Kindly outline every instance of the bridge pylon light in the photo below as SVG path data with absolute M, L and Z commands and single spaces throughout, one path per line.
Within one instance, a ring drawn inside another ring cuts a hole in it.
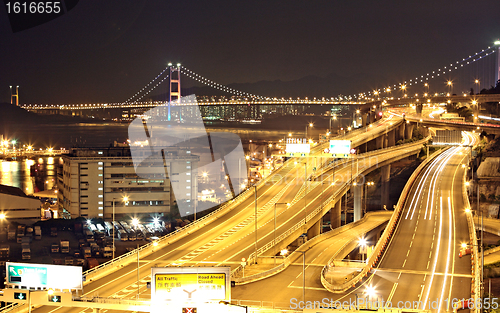
M 494 84 L 496 85 L 497 83 L 500 79 L 500 40 L 498 40 L 494 42 L 495 48 L 497 51 L 495 72 L 495 79 Z
M 169 62 L 169 90 L 168 107 L 168 111 L 167 118 L 169 122 L 171 119 L 171 105 L 172 101 L 177 101 L 175 102 L 180 103 L 181 93 L 180 69 L 180 63 L 177 63 L 177 67 L 173 67 L 171 62 L 170 64 Z

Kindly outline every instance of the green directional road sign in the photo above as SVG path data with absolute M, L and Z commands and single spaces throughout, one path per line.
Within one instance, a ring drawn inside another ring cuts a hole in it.
M 49 302 L 55 302 L 60 303 L 61 301 L 61 296 L 53 295 L 49 295 L 48 298 Z
M 47 267 L 42 265 L 38 266 L 30 266 L 22 265 L 8 264 L 8 283 L 31 283 L 34 285 L 38 285 L 45 286 L 47 283 Z
M 26 293 L 15 292 L 14 295 L 14 299 L 21 300 L 27 300 L 27 296 Z

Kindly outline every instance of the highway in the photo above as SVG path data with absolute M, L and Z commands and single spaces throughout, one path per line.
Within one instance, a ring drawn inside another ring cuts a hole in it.
M 234 268 L 238 266 L 242 257 L 246 257 L 255 250 L 254 217 L 254 194 L 249 192 L 242 202 L 229 209 L 219 218 L 197 231 L 193 230 L 186 236 L 147 256 L 139 256 L 139 299 L 150 299 L 150 290 L 146 288 L 146 282 L 150 280 L 150 269 L 154 266 L 230 266 Z M 293 203 L 290 207 L 283 205 L 277 205 L 277 236 L 293 225 L 300 223 L 305 218 L 304 202 L 307 202 L 307 212 L 321 206 L 322 202 L 332 195 L 334 188 L 340 188 L 339 177 L 347 178 L 351 176 L 351 169 L 355 169 L 349 162 L 339 165 L 336 170 L 337 186 L 331 186 L 332 177 L 324 179 L 330 183 L 304 182 L 304 161 L 308 170 L 308 177 L 312 170 L 313 165 L 304 158 L 294 162 L 288 162 L 274 173 L 267 184 L 262 184 L 257 187 L 258 219 L 258 248 L 273 240 L 274 219 L 273 208 L 275 203 Z M 116 268 L 100 279 L 87 283 L 84 288 L 84 296 L 114 297 L 119 298 L 137 298 L 137 264 L 133 262 L 123 267 Z M 383 120 L 366 130 L 352 132 L 343 138 L 359 138 L 364 141 L 375 133 L 383 133 L 391 128 L 383 123 L 402 122 L 395 118 L 391 121 Z M 405 150 L 415 154 L 416 148 L 399 147 L 394 151 L 378 154 L 378 162 L 400 156 Z M 85 310 L 44 306 L 35 310 L 37 312 L 80 312 Z M 322 147 L 318 147 L 313 151 L 321 151 Z M 303 198 L 305 188 L 309 190 Z
M 372 287 L 377 297 L 381 297 L 395 305 L 399 302 L 411 301 L 414 309 L 430 309 L 436 312 L 450 311 L 452 299 L 470 298 L 471 268 L 470 256 L 459 258 L 458 254 L 461 242 L 469 242 L 468 226 L 463 206 L 462 184 L 463 170 L 461 164 L 467 160 L 469 148 L 455 147 L 444 152 L 429 164 L 413 185 L 404 207 L 402 217 L 395 234 L 374 275 L 364 284 L 363 288 Z M 468 135 L 471 141 L 474 137 Z
M 340 228 L 341 232 L 333 236 L 328 236 L 331 231 L 321 235 L 322 238 L 313 239 L 314 243 L 310 244 L 306 243 L 304 248 L 300 247 L 300 251 L 305 251 L 305 255 L 306 299 L 316 300 L 326 298 L 339 297 L 327 291 L 322 285 L 320 279 L 321 272 L 323 268 L 332 258 L 337 259 L 342 259 L 346 256 L 346 252 L 342 253 L 344 248 L 351 243 L 356 242 L 368 232 L 378 226 L 388 221 L 392 212 L 387 212 L 375 212 L 368 214 L 353 227 L 348 227 L 352 225 L 345 225 Z M 237 286 L 233 288 L 232 295 L 234 299 L 246 299 L 239 302 L 244 305 L 250 304 L 256 301 L 272 301 L 277 307 L 290 307 L 290 300 L 293 298 L 302 300 L 303 278 L 302 273 L 303 259 L 300 255 L 288 268 L 280 273 L 263 280 L 248 284 Z M 349 271 L 347 268 L 340 268 L 336 272 Z
M 463 206 L 462 184 L 463 170 L 461 166 L 468 156 L 468 148 L 456 147 L 444 152 L 429 164 L 419 176 L 413 185 L 404 207 L 402 218 L 385 254 L 374 273 L 361 284 L 342 295 L 331 294 L 322 287 L 315 275 L 319 275 L 317 268 L 320 264 L 327 264 L 320 251 L 305 257 L 308 268 L 306 274 L 307 286 L 306 300 L 322 302 L 324 298 L 335 301 L 355 301 L 356 297 L 368 299 L 372 301 L 378 300 L 389 301 L 392 307 L 403 306 L 414 309 L 424 307 L 435 312 L 451 311 L 451 299 L 470 298 L 471 268 L 470 256 L 459 258 L 458 254 L 461 242 L 469 242 L 468 226 Z M 255 287 L 246 287 L 241 291 L 237 288 L 235 294 L 239 298 L 255 293 L 252 298 L 287 303 L 292 297 L 301 300 L 300 258 L 294 267 L 271 278 L 255 283 Z M 287 291 L 283 291 L 285 282 L 289 282 Z M 278 290 L 274 294 L 270 290 Z

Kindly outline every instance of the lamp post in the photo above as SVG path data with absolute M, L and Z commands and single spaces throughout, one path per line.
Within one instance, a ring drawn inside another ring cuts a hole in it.
M 113 261 L 115 257 L 115 228 L 114 224 L 115 220 L 115 203 L 117 199 L 118 198 L 113 198 L 112 201 L 112 241 L 113 245 L 112 250 L 112 257 Z M 123 202 L 128 202 L 128 198 L 127 196 L 123 196 L 122 199 Z
M 274 265 L 276 265 L 276 227 L 277 229 L 276 220 L 277 217 L 276 210 L 277 205 L 282 204 L 286 204 L 288 208 L 290 205 L 290 203 L 275 203 L 274 206 L 274 238 L 273 242 L 274 250 Z
M 480 86 L 480 80 L 479 79 L 475 79 L 475 84 L 478 84 L 478 90 L 477 94 L 480 94 L 481 91 Z
M 304 232 L 306 232 L 307 213 L 306 206 L 307 208 L 307 197 L 306 199 L 308 186 L 307 181 L 307 161 L 305 162 L 300 162 L 305 165 L 304 166 L 305 179 L 304 182 L 306 187 L 304 189 L 304 209 L 305 213 L 304 218 Z M 297 162 L 294 163 L 297 164 Z
M 366 214 L 367 210 L 367 192 L 368 186 L 373 186 L 374 184 L 374 182 L 366 182 L 365 185 L 365 193 L 364 210 L 364 215 Z
M 139 259 L 140 261 L 139 249 L 139 245 L 137 242 L 137 299 L 139 299 L 140 287 L 139 283 L 140 285 L 139 270 L 140 266 Z
M 257 220 L 258 216 L 257 215 L 257 186 L 255 185 L 253 185 L 254 189 L 254 195 L 255 211 L 254 215 L 255 233 L 255 251 L 254 264 L 257 264 L 257 245 L 258 239 L 257 228 L 258 230 Z
M 453 95 L 453 85 L 452 81 L 447 81 L 447 86 L 448 84 L 449 88 L 450 95 Z
M 401 85 L 400 90 L 401 88 L 402 93 L 402 97 L 406 96 L 405 95 L 405 94 L 407 87 L 406 85 Z
M 361 253 L 362 255 L 362 263 L 365 263 L 364 258 L 364 252 L 367 244 L 367 240 L 364 238 L 363 238 L 358 241 L 358 242 L 361 248 L 362 246 L 363 250 L 363 253 Z
M 307 141 L 307 137 L 308 127 L 313 127 L 313 123 L 308 123 L 310 124 L 306 125 L 305 136 L 305 137 Z

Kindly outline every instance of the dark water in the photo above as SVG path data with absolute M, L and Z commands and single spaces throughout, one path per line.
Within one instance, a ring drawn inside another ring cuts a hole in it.
M 107 146 L 112 145 L 114 141 L 121 142 L 125 142 L 128 138 L 128 124 L 81 124 L 59 125 L 24 125 L 20 127 L 13 126 L 6 130 L 3 134 L 6 139 L 16 139 L 20 144 L 33 145 L 36 149 L 40 148 L 44 149 L 50 147 L 57 149 L 61 147 L 68 149 L 72 147 L 80 147 Z M 236 125 L 228 127 L 206 127 L 207 131 L 228 131 L 238 134 L 242 140 L 263 140 L 276 141 L 288 136 L 289 131 L 239 128 Z M 291 131 L 292 135 L 303 135 L 304 131 Z
M 51 147 L 55 149 L 77 147 L 84 147 L 107 146 L 112 145 L 114 141 L 125 142 L 128 138 L 128 124 L 81 124 L 59 125 L 29 125 L 17 126 L 13 125 L 4 131 L 4 139 L 17 139 L 17 148 L 26 145 L 32 145 L 35 149 Z M 46 170 L 38 180 L 38 189 L 42 190 L 50 189 L 55 185 L 56 165 L 61 161 L 59 157 L 45 157 L 29 160 L 10 161 L 0 160 L 0 184 L 18 187 L 28 194 L 35 192 L 34 181 L 30 174 L 30 165 L 40 166 Z M 238 134 L 242 140 L 265 140 L 276 141 L 288 136 L 288 131 L 248 129 L 233 127 L 207 127 L 207 131 L 223 130 Z M 302 135 L 302 132 L 292 132 L 292 135 Z
M 17 187 L 23 190 L 28 196 L 38 190 L 45 190 L 50 189 L 56 185 L 56 169 L 57 163 L 61 161 L 59 157 L 40 157 L 42 158 L 27 159 L 16 161 L 12 161 L 0 160 L 0 184 Z M 37 179 L 30 176 L 30 166 L 34 166 L 39 169 L 42 174 L 37 176 Z

